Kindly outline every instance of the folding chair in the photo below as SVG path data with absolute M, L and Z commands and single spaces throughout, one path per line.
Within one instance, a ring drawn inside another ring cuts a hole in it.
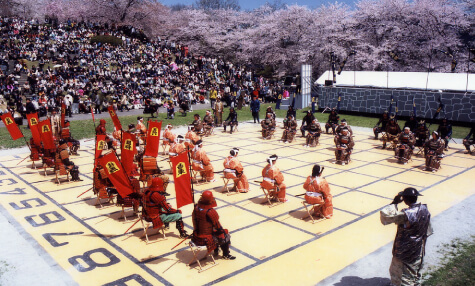
M 107 199 L 108 201 L 106 202 L 111 203 L 112 203 L 114 196 L 115 195 L 109 195 L 106 188 L 101 188 L 97 194 L 97 198 L 95 204 L 96 205 L 99 203 L 100 206 L 103 207 L 102 202 L 103 199 Z
M 305 201 L 302 201 L 302 203 L 306 210 L 308 214 L 308 216 L 305 216 L 300 219 L 304 220 L 309 217 L 311 218 L 313 224 L 320 221 L 325 220 L 325 217 L 321 217 L 321 218 L 315 220 L 313 217 L 314 216 L 310 213 L 313 208 L 316 207 L 316 210 L 321 210 L 321 209 L 323 206 L 323 204 L 310 204 Z M 309 210 L 308 206 L 312 206 L 311 207 Z
M 163 151 L 163 155 L 166 155 L 167 153 L 166 149 L 168 148 L 166 147 L 170 145 L 167 144 L 161 144 L 162 146 Z
M 141 237 L 141 238 L 145 237 L 146 239 L 147 245 L 149 242 L 149 240 L 147 232 L 149 227 L 154 224 L 151 222 L 146 222 L 142 215 L 140 215 L 140 219 L 142 224 L 143 230 L 144 231 Z M 161 232 L 163 236 L 163 240 L 167 240 L 167 238 L 165 232 L 165 225 L 163 225 L 159 228 L 158 229 L 157 234 Z
M 61 182 L 59 178 L 59 176 L 67 176 L 67 181 L 70 182 L 69 173 L 69 172 L 66 168 L 64 164 L 56 164 L 55 168 L 53 169 L 55 170 L 56 182 L 59 184 L 61 184 Z
M 265 196 L 267 201 L 269 204 L 269 208 L 280 204 L 283 203 L 283 202 L 276 198 L 272 197 L 271 191 L 272 192 L 278 192 L 278 187 L 274 187 L 276 188 L 272 190 L 266 190 L 265 188 L 261 187 L 262 190 Z
M 227 193 L 227 196 L 232 195 L 238 194 L 239 192 L 237 190 L 233 192 L 229 188 L 228 183 L 229 185 L 230 181 L 234 181 L 233 180 L 224 176 L 220 177 L 223 179 L 224 186 L 223 187 L 222 193 Z
M 199 273 L 218 265 L 213 256 L 208 251 L 206 246 L 198 246 L 190 240 L 189 245 L 191 250 L 193 254 L 193 258 L 192 259 L 188 264 L 190 266 L 196 262 L 198 263 L 200 270 L 197 272 Z M 203 268 L 202 263 L 201 265 L 200 260 L 206 259 L 209 255 L 210 256 L 213 262 L 213 263 Z M 206 251 L 206 253 L 204 257 L 200 259 L 198 259 L 198 257 L 199 251 L 203 251 L 202 250 Z

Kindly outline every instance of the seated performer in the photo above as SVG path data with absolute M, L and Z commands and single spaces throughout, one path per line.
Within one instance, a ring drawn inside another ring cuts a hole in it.
M 261 122 L 262 131 L 261 131 L 263 139 L 267 139 L 267 140 L 271 139 L 272 134 L 275 132 L 276 123 L 272 116 L 272 113 L 266 113 L 266 118 L 263 120 Z
M 405 122 L 404 128 L 407 127 L 409 127 L 411 132 L 414 134 L 418 126 L 418 124 L 417 120 L 413 114 L 411 114 L 411 115 L 408 120 L 408 121 Z
M 395 150 L 395 157 L 400 161 L 404 161 L 404 164 L 408 164 L 407 163 L 411 158 L 413 151 L 415 142 L 415 138 L 413 134 L 410 130 L 410 127 L 405 127 L 403 132 L 399 135 L 398 141 L 399 143 L 396 149 Z
M 203 192 L 199 200 L 192 213 L 192 218 L 194 230 L 191 239 L 193 243 L 199 246 L 207 246 L 208 253 L 214 250 L 214 255 L 218 255 L 219 251 L 218 246 L 220 246 L 223 253 L 223 258 L 229 260 L 234 260 L 236 257 L 230 254 L 229 246 L 231 242 L 230 239 L 231 237 L 227 229 L 223 228 L 219 221 L 219 216 L 214 207 L 218 207 L 211 191 L 208 190 Z
M 230 126 L 230 133 L 231 135 L 233 131 L 233 127 L 238 125 L 237 114 L 233 107 L 231 107 L 227 118 L 223 123 L 224 131 L 222 132 L 226 132 L 226 127 L 229 126 Z
M 386 149 L 387 142 L 393 142 L 394 148 L 396 147 L 398 136 L 401 132 L 401 129 L 394 116 L 391 116 L 390 120 L 386 126 L 385 133 L 382 137 L 383 144 L 382 149 Z
M 452 134 L 452 126 L 448 120 L 447 118 L 443 118 L 441 123 L 438 128 L 437 131 L 439 134 L 440 138 L 444 141 L 445 151 L 448 151 L 448 142 L 450 141 Z
M 306 115 L 304 117 L 302 121 L 301 127 L 300 128 L 302 136 L 303 137 L 305 137 L 305 131 L 308 130 L 309 127 L 315 118 L 315 116 L 313 115 L 311 110 L 308 110 Z
M 463 140 L 463 144 L 465 147 L 467 151 L 466 150 L 465 154 L 471 154 L 472 152 L 470 148 L 471 145 L 475 144 L 475 123 L 472 123 L 472 126 L 469 133 Z M 473 137 L 470 139 L 471 135 Z
M 200 116 L 199 114 L 195 114 L 194 117 L 194 121 L 192 123 L 194 131 L 197 134 L 201 134 L 203 131 L 203 124 L 200 118 Z
M 184 228 L 184 224 L 182 218 L 181 210 L 173 209 L 169 203 L 167 203 L 162 186 L 161 178 L 153 178 L 151 186 L 147 188 L 142 198 L 143 210 L 143 215 L 144 219 L 148 222 L 152 222 L 154 229 L 161 227 L 164 223 L 166 228 L 170 222 L 176 222 L 176 227 L 179 232 L 181 238 L 186 238 L 190 237 Z
M 199 171 L 202 178 L 209 182 L 215 182 L 214 175 L 214 169 L 205 151 L 202 149 L 203 143 L 201 140 L 198 140 L 192 151 L 192 152 L 191 156 L 193 161 L 192 164 L 192 169 L 196 171 Z
M 239 152 L 239 148 L 234 148 L 230 151 L 230 155 L 225 159 L 223 164 L 224 168 L 224 177 L 228 179 L 232 179 L 234 181 L 234 185 L 233 190 L 242 193 L 247 193 L 249 190 L 249 184 L 247 178 L 244 174 L 242 165 L 237 157 Z
M 193 125 L 189 125 L 191 126 L 188 126 L 188 130 L 186 134 L 185 135 L 185 148 L 189 150 L 190 153 L 198 140 L 200 140 L 199 136 L 198 136 L 194 130 L 194 126 Z
M 65 120 L 64 122 L 64 126 L 62 129 L 62 139 L 64 139 L 67 143 L 68 141 L 68 146 L 70 146 L 71 154 L 76 155 L 78 155 L 78 150 L 80 147 L 80 142 L 72 137 L 70 130 L 70 124 L 69 120 Z
M 423 147 L 426 141 L 428 140 L 429 136 L 429 130 L 426 125 L 424 120 L 422 118 L 419 122 L 419 123 L 415 132 L 414 133 L 416 139 L 415 146 L 419 147 Z
M 266 118 L 268 113 L 269 114 L 270 113 L 273 120 L 275 121 L 276 117 L 276 115 L 273 109 L 272 110 L 272 106 L 268 106 L 266 110 Z
M 440 167 L 440 162 L 444 155 L 443 153 L 445 145 L 443 140 L 439 138 L 439 134 L 434 130 L 432 133 L 432 138 L 425 143 L 424 148 L 424 152 L 426 160 L 425 162 L 426 166 L 426 170 L 432 171 L 433 172 L 437 171 Z
M 347 119 L 343 119 L 336 129 L 335 132 L 337 137 L 339 135 L 342 129 L 346 127 L 348 130 L 350 136 L 353 136 L 353 133 L 351 128 L 348 124 L 346 120 Z
M 209 136 L 212 134 L 214 126 L 214 119 L 212 115 L 210 110 L 208 110 L 207 109 L 206 114 L 203 119 L 203 123 L 204 133 L 205 136 Z
M 387 124 L 389 121 L 389 113 L 388 111 L 384 111 L 381 117 L 373 129 L 374 135 L 375 135 L 375 139 L 379 139 L 378 138 L 379 133 L 384 132 L 386 129 Z M 381 124 L 381 127 L 378 126 Z
M 293 115 L 290 115 L 286 118 L 288 119 L 284 121 L 284 131 L 281 140 L 282 141 L 285 143 L 291 143 L 293 140 L 296 134 L 298 125 L 296 120 L 295 120 Z
M 187 152 L 186 151 L 184 143 L 183 145 L 184 139 L 182 135 L 178 135 L 176 142 L 176 143 L 170 146 L 169 155 L 170 158 L 173 157 L 177 156 L 183 152 Z
M 175 144 L 176 136 L 172 131 L 173 126 L 170 124 L 168 124 L 164 132 L 163 137 L 163 145 L 171 145 Z
M 117 130 L 115 126 L 114 125 L 114 130 L 112 134 L 113 140 L 113 145 L 116 147 L 121 145 L 122 135 L 122 130 Z M 133 127 L 133 124 L 132 125 Z
M 348 129 L 344 128 L 341 130 L 341 134 L 338 138 L 336 145 L 335 156 L 336 154 L 336 162 L 341 162 L 342 165 L 348 164 L 350 160 L 350 155 L 351 155 L 354 144 L 353 138 L 349 135 L 349 133 Z
M 147 129 L 144 123 L 142 122 L 144 121 L 143 117 L 139 117 L 141 116 L 137 117 L 136 132 L 137 132 L 139 136 L 145 136 L 147 132 Z
M 260 184 L 261 187 L 269 191 L 270 195 L 273 200 L 277 200 L 282 202 L 286 202 L 288 200 L 285 198 L 286 192 L 286 186 L 284 183 L 284 176 L 280 171 L 275 164 L 278 158 L 276 154 L 270 156 L 267 160 L 268 164 L 262 171 L 263 180 Z
M 101 118 L 100 123 L 96 128 L 95 131 L 96 131 L 96 135 L 106 135 L 105 140 L 108 146 L 108 149 L 112 149 L 112 145 L 113 143 L 110 137 L 107 135 L 106 130 L 106 120 Z
M 69 170 L 69 172 L 71 175 L 72 181 L 82 181 L 79 177 L 79 167 L 75 165 L 72 161 L 69 160 L 69 154 L 67 142 L 63 139 L 60 139 L 58 149 L 59 153 L 59 157 L 61 161 L 62 164 L 64 164 L 65 168 Z
M 315 118 L 308 128 L 307 130 L 308 132 L 306 139 L 306 143 L 305 147 L 316 147 L 318 144 L 320 135 L 322 132 L 318 119 Z
M 330 127 L 332 130 L 332 134 L 336 135 L 335 134 L 336 128 L 338 125 L 339 121 L 339 117 L 336 109 L 334 107 L 330 112 L 327 123 L 325 124 L 325 128 L 327 135 L 329 132 Z
M 305 198 L 306 202 L 310 204 L 323 204 L 323 207 L 320 208 L 314 207 L 313 215 L 317 217 L 324 217 L 329 220 L 333 215 L 332 195 L 330 193 L 330 188 L 325 178 L 321 177 L 324 168 L 316 164 L 312 170 L 312 175 L 307 177 L 303 187 L 306 191 Z

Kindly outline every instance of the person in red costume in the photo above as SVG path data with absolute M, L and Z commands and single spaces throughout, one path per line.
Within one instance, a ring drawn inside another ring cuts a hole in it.
M 144 219 L 149 222 L 153 222 L 153 228 L 155 229 L 160 227 L 163 225 L 168 228 L 168 223 L 176 221 L 176 227 L 178 230 L 181 238 L 188 238 L 189 236 L 184 228 L 184 224 L 182 218 L 181 210 L 174 209 L 166 200 L 165 195 L 164 185 L 162 179 L 158 177 L 153 178 L 151 186 L 146 190 L 143 196 L 143 209 Z
M 229 260 L 234 260 L 236 257 L 230 254 L 229 248 L 231 243 L 230 239 L 231 237 L 227 229 L 223 228 L 219 221 L 219 216 L 214 207 L 218 207 L 211 191 L 208 190 L 203 192 L 201 197 L 198 202 L 193 211 L 192 216 L 194 230 L 191 238 L 192 242 L 199 246 L 207 246 L 208 253 L 214 250 L 215 255 L 219 254 L 219 245 L 223 253 L 223 258 Z

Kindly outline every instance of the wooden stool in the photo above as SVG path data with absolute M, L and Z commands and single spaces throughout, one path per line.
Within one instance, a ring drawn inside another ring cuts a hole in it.
M 190 266 L 196 262 L 198 263 L 200 269 L 198 272 L 200 273 L 206 270 L 218 265 L 213 256 L 214 255 L 210 255 L 211 254 L 207 252 L 208 251 L 206 246 L 198 246 L 190 240 L 189 245 L 189 246 L 193 254 L 193 258 L 192 259 L 188 265 Z M 213 263 L 203 268 L 203 267 L 199 261 L 205 259 L 209 256 L 210 256 L 213 262 Z M 203 258 L 199 259 L 198 258 L 199 251 L 206 250 L 206 255 Z
M 271 194 L 271 192 L 279 191 L 276 189 L 279 187 L 275 187 L 277 188 L 273 190 L 266 190 L 265 188 L 261 187 L 261 189 L 263 192 L 265 196 L 268 203 L 269 203 L 269 207 L 272 207 L 280 204 L 283 203 L 283 202 L 276 198 L 275 197 L 276 201 L 272 200 L 274 199 Z
M 141 214 L 140 219 L 142 224 L 143 230 L 144 231 L 142 236 L 141 237 L 141 238 L 145 236 L 147 244 L 149 243 L 149 239 L 147 233 L 147 231 L 151 224 L 152 226 L 153 224 L 154 223 L 145 221 L 145 220 Z M 161 232 L 163 236 L 163 240 L 167 240 L 167 238 L 165 234 L 165 225 L 161 226 L 163 227 L 158 228 L 158 230 L 157 234 Z
M 166 149 L 168 145 L 169 147 L 168 143 L 167 145 L 163 144 L 162 144 L 163 154 L 164 155 L 168 154 L 167 153 Z
M 325 220 L 325 217 L 322 217 L 316 220 L 314 219 L 312 214 L 309 212 L 315 207 L 318 209 L 316 210 L 321 210 L 321 209 L 323 206 L 323 204 L 310 204 L 305 201 L 302 201 L 302 203 L 306 210 L 308 214 L 308 216 L 306 216 L 302 217 L 302 221 L 303 220 L 309 217 L 310 217 L 312 221 L 312 225 L 313 224 L 320 221 Z M 311 206 L 310 210 L 307 205 Z
M 224 179 L 223 180 L 224 185 L 223 188 L 222 193 L 227 193 L 227 196 L 232 195 L 238 194 L 239 192 L 238 193 L 237 188 L 235 192 L 231 192 L 231 191 L 228 186 L 229 182 L 233 179 L 227 178 L 224 176 L 220 178 Z
M 59 184 L 61 184 L 61 181 L 59 180 L 59 176 L 67 176 L 67 181 L 70 182 L 69 174 L 69 170 L 66 169 L 65 165 L 61 164 L 56 166 L 55 169 L 56 182 Z

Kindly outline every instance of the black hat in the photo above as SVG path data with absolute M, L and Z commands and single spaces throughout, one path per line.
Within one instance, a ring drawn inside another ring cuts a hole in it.
M 195 145 L 199 146 L 200 145 L 204 142 L 202 140 L 198 140 Z
M 128 127 L 130 129 L 132 129 L 136 126 L 133 124 L 129 124 Z
M 234 147 L 231 151 L 230 149 L 230 154 L 233 156 L 237 155 L 239 151 L 239 149 L 235 147 L 235 149 Z
M 402 196 L 410 196 L 414 197 L 421 196 L 423 195 L 419 193 L 415 188 L 410 187 L 405 189 L 403 189 L 405 190 L 401 192 L 397 195 Z

